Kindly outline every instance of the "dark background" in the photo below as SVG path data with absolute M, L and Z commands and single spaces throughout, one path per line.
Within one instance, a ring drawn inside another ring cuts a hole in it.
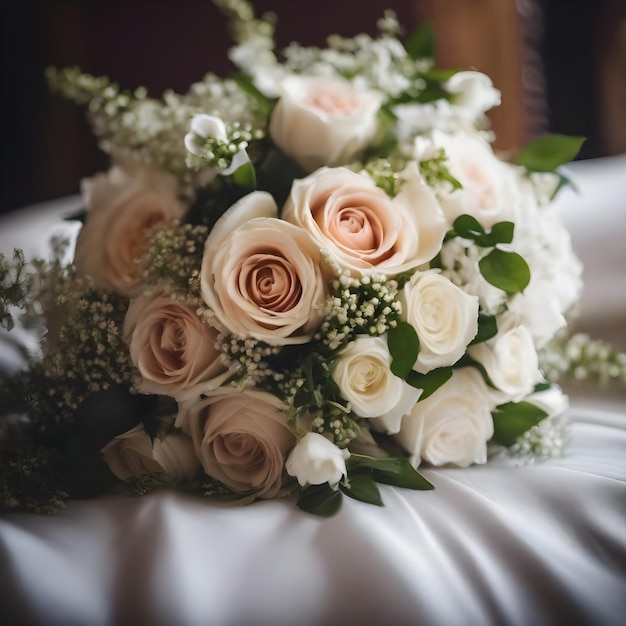
M 78 192 L 80 178 L 107 167 L 107 157 L 99 151 L 80 108 L 48 92 L 44 76 L 45 67 L 76 65 L 88 73 L 107 75 L 127 89 L 145 85 L 152 96 L 159 96 L 167 87 L 183 93 L 209 70 L 224 75 L 232 69 L 225 55 L 231 41 L 223 18 L 208 0 L 3 0 L 0 7 L 1 75 L 0 212 Z M 532 44 L 541 60 L 545 88 L 540 95 L 545 101 L 545 129 L 589 137 L 580 158 L 601 156 L 626 149 L 606 139 L 616 135 L 605 127 L 606 87 L 598 87 L 605 58 L 620 64 L 626 32 L 626 0 L 525 0 L 533 7 L 535 16 L 530 28 L 539 28 Z M 421 21 L 434 19 L 437 4 L 437 20 L 445 19 L 446 6 L 453 10 L 462 0 L 256 0 L 254 4 L 258 15 L 269 9 L 278 13 L 277 38 L 280 48 L 293 40 L 316 45 L 324 44 L 326 35 L 336 32 L 349 37 L 361 32 L 376 33 L 376 22 L 386 7 L 394 9 L 409 34 Z M 477 10 L 488 10 L 489 0 L 473 0 Z M 622 84 L 614 89 L 626 89 L 626 73 Z

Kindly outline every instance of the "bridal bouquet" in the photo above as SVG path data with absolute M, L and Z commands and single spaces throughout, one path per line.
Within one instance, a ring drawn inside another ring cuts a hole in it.
M 167 92 L 161 101 L 72 69 L 48 71 L 51 87 L 86 107 L 95 133 L 113 162 L 110 170 L 83 181 L 84 219 L 70 264 L 57 259 L 28 264 L 19 253 L 0 259 L 1 319 L 8 329 L 16 306 L 28 320 L 44 316 L 46 329 L 40 353 L 31 356 L 28 370 L 9 376 L 3 386 L 0 495 L 3 506 L 48 510 L 66 499 L 120 487 L 138 494 L 166 485 L 241 501 L 294 494 L 302 509 L 326 515 L 337 511 L 343 495 L 382 505 L 376 482 L 417 489 L 433 488 L 415 469 L 421 464 L 463 466 L 485 463 L 492 452 L 544 456 L 558 453 L 564 442 L 565 397 L 540 366 L 540 356 L 565 323 L 581 291 L 581 269 L 550 201 L 567 180 L 557 169 L 575 156 L 583 140 L 559 136 L 541 137 L 507 162 L 495 155 L 484 113 L 501 101 L 489 78 L 481 73 L 436 70 L 419 34 L 402 44 L 398 22 L 390 12 L 379 21 L 380 36 L 330 37 L 326 49 L 290 45 L 280 58 L 275 54 L 271 22 L 255 18 L 247 1 L 216 1 L 231 23 L 236 43 L 229 56 L 241 72 L 227 79 L 208 74 L 185 95 Z

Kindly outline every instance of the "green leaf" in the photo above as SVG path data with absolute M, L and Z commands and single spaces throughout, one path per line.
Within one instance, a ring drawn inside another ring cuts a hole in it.
M 387 337 L 388 348 L 392 358 L 391 369 L 393 374 L 403 379 L 408 375 L 417 359 L 420 345 L 418 336 L 414 328 L 406 322 L 400 320 L 395 327 L 389 329 Z
M 427 398 L 431 395 L 452 377 L 453 367 L 443 367 L 432 370 L 425 374 L 421 374 L 411 371 L 405 382 L 418 389 L 424 390 L 419 398 L 418 402 Z
M 493 242 L 492 245 L 512 243 L 514 231 L 514 222 L 503 221 L 505 222 L 499 222 L 493 225 L 490 234 L 490 240 Z
M 435 58 L 435 36 L 433 24 L 429 22 L 425 22 L 418 27 L 409 38 L 405 45 L 406 51 L 411 59 L 431 58 Z
M 339 490 L 331 488 L 327 483 L 320 485 L 309 486 L 302 491 L 296 505 L 306 512 L 323 517 L 330 517 L 338 512 L 341 506 L 342 498 L 342 494 Z
M 237 169 L 232 175 L 232 181 L 240 187 L 251 189 L 256 189 L 256 176 L 254 167 L 252 163 L 248 162 Z
M 455 233 L 463 238 L 473 240 L 479 247 L 493 247 L 499 244 L 504 244 L 509 243 L 513 240 L 514 226 L 513 222 L 504 221 L 494 224 L 491 231 L 487 232 L 477 220 L 472 216 L 465 214 L 460 216 L 454 221 L 453 228 Z
M 524 146 L 521 150 L 518 157 L 519 164 L 525 167 L 528 171 L 537 172 L 551 172 L 555 170 L 560 166 L 573 160 L 577 155 L 586 138 L 582 137 L 554 134 L 550 134 L 532 141 Z
M 508 447 L 514 444 L 521 435 L 534 426 L 547 416 L 546 412 L 530 402 L 523 401 L 518 403 L 511 402 L 498 406 L 492 414 L 494 422 L 494 433 L 493 440 L 502 445 Z
M 467 214 L 463 214 L 456 218 L 453 224 L 453 228 L 457 235 L 466 239 L 474 240 L 484 235 L 485 231 L 476 218 Z
M 483 313 L 479 313 L 478 320 L 478 333 L 471 342 L 470 345 L 474 345 L 485 341 L 492 338 L 497 334 L 497 324 L 496 317 L 494 316 Z
M 369 471 L 376 482 L 392 485 L 398 487 L 416 490 L 431 490 L 435 487 L 428 481 L 412 466 L 407 458 L 395 457 L 378 458 L 364 455 L 352 454 L 346 463 L 350 480 L 358 472 Z
M 373 504 L 379 506 L 383 506 L 383 502 L 378 488 L 374 479 L 371 475 L 363 474 L 357 474 L 349 477 L 349 485 L 340 484 L 340 489 L 343 493 L 352 498 L 369 504 Z
M 480 260 L 479 265 L 480 272 L 487 282 L 500 289 L 510 294 L 521 292 L 525 289 L 530 280 L 530 270 L 525 260 L 518 253 L 501 250 L 496 248 Z

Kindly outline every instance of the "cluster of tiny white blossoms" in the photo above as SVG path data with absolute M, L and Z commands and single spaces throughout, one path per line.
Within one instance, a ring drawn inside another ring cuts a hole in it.
M 223 120 L 231 123 L 232 133 L 228 142 L 214 146 L 215 156 L 205 161 L 218 166 L 220 160 L 229 154 L 232 146 L 263 137 L 262 122 L 264 111 L 259 110 L 259 102 L 249 96 L 232 80 L 224 80 L 210 73 L 191 87 L 188 94 L 182 95 L 167 90 L 162 101 L 149 97 L 146 88 L 138 88 L 133 91 L 121 90 L 119 86 L 105 78 L 82 73 L 76 68 L 55 69 L 50 67 L 47 72 L 48 81 L 52 89 L 79 104 L 89 102 L 89 119 L 94 133 L 99 139 L 99 147 L 116 162 L 131 162 L 143 167 L 171 172 L 181 183 L 181 193 L 191 197 L 206 177 L 201 166 L 190 167 L 189 153 L 180 139 L 187 132 L 190 120 L 199 113 L 218 113 Z
M 547 379 L 551 381 L 556 381 L 567 375 L 580 382 L 595 383 L 606 385 L 614 381 L 626 381 L 626 354 L 615 349 L 612 345 L 605 341 L 593 339 L 585 333 L 577 333 L 570 337 L 563 335 L 558 336 L 540 352 L 541 366 Z
M 123 386 L 129 389 L 132 385 L 132 368 L 122 330 L 127 307 L 127 300 L 113 293 L 107 293 L 93 288 L 89 279 L 67 274 L 59 276 L 55 283 L 53 301 L 47 312 L 48 331 L 45 340 L 41 374 L 50 382 L 46 387 L 47 403 L 56 406 L 55 421 L 71 420 L 73 413 L 89 395 L 118 386 Z
M 336 350 L 351 341 L 358 334 L 373 336 L 380 336 L 396 325 L 402 310 L 401 303 L 396 299 L 399 287 L 398 281 L 378 274 L 355 278 L 343 275 L 332 283 L 334 294 L 329 299 L 327 305 L 327 316 L 320 329 L 320 340 L 332 350 Z
M 202 255 L 204 243 L 209 229 L 203 225 L 193 225 L 175 220 L 158 229 L 153 236 L 145 256 L 141 261 L 144 271 L 145 296 L 163 292 L 193 308 L 202 306 L 198 269 Z

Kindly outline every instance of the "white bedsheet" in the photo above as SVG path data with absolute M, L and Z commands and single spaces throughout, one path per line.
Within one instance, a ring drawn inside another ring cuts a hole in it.
M 504 459 L 468 469 L 423 470 L 436 491 L 416 492 L 382 486 L 384 509 L 346 499 L 338 516 L 324 521 L 300 512 L 291 501 L 258 502 L 242 510 L 167 491 L 140 498 L 109 497 L 74 503 L 52 517 L 12 514 L 0 517 L 0 624 L 117 625 L 246 625 L 423 624 L 440 626 L 510 624 L 529 626 L 576 624 L 617 625 L 626 623 L 626 393 L 600 396 L 576 388 L 570 413 L 573 421 L 571 440 L 563 457 L 521 468 Z M 626 315 L 626 155 L 571 165 L 582 195 L 564 193 L 560 198 L 576 249 L 586 266 L 587 287 L 582 309 L 582 326 L 612 328 L 622 339 Z M 45 252 L 46 239 L 60 211 L 79 206 L 79 199 L 71 198 L 0 219 L 0 251 L 27 244 L 28 252 Z

